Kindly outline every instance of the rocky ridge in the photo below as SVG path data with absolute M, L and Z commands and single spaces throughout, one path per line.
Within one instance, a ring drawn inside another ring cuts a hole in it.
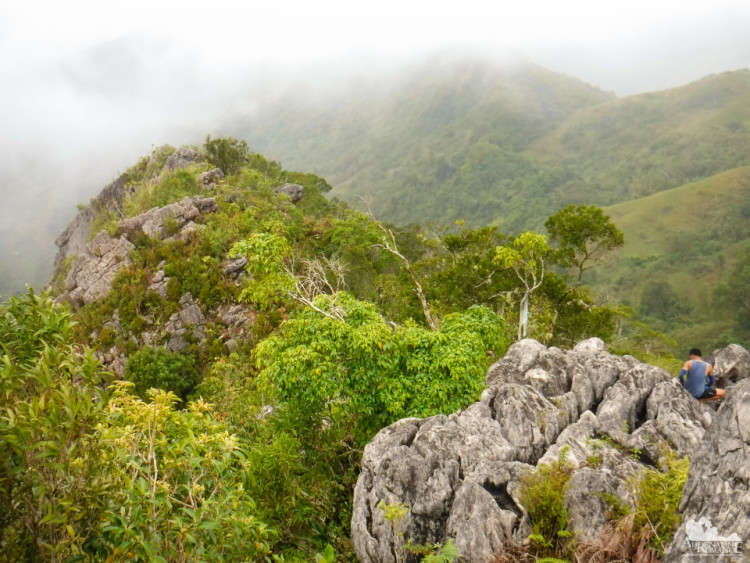
M 133 265 L 133 251 L 147 240 L 165 242 L 178 239 L 188 244 L 195 241 L 212 214 L 220 210 L 217 200 L 224 174 L 220 168 L 206 169 L 207 156 L 192 148 L 165 145 L 154 150 L 151 156 L 107 186 L 80 212 L 56 241 L 58 248 L 53 279 L 57 278 L 58 303 L 67 302 L 74 310 L 107 298 L 118 272 Z M 257 312 L 231 297 L 222 304 L 209 307 L 190 292 L 178 296 L 170 288 L 180 287 L 181 280 L 172 280 L 174 269 L 163 262 L 144 268 L 148 283 L 147 290 L 159 296 L 166 311 L 142 315 L 136 327 L 122 319 L 118 308 L 107 312 L 108 316 L 90 337 L 97 343 L 97 355 L 109 371 L 122 377 L 128 360 L 127 351 L 144 346 L 163 347 L 173 352 L 184 353 L 192 344 L 204 349 L 207 341 L 219 341 L 230 353 L 254 333 Z M 126 216 L 126 201 L 139 190 L 158 184 L 166 174 L 200 164 L 196 174 L 204 195 L 194 195 L 131 217 Z M 224 284 L 240 286 L 247 275 L 247 257 L 224 257 L 220 265 Z M 285 182 L 272 188 L 295 203 L 303 197 L 303 185 Z M 103 213 L 108 217 L 119 217 L 116 228 L 98 233 L 91 239 L 91 229 L 95 219 Z M 226 201 L 232 201 L 236 194 L 230 193 Z
M 526 339 L 517 343 L 486 372 L 486 388 L 478 402 L 457 413 L 421 419 L 403 419 L 380 431 L 364 449 L 361 473 L 355 489 L 352 523 L 352 543 L 361 562 L 396 562 L 393 533 L 378 503 L 405 503 L 410 509 L 401 526 L 405 537 L 415 543 L 443 543 L 451 537 L 465 561 L 486 562 L 510 543 L 524 543 L 532 528 L 520 494 L 521 476 L 560 457 L 563 448 L 573 471 L 564 500 L 570 515 L 569 526 L 582 539 L 595 539 L 607 526 L 609 506 L 602 497 L 611 494 L 633 507 L 632 478 L 644 468 L 656 466 L 667 446 L 680 455 L 694 458 L 683 502 L 685 513 L 708 514 L 726 526 L 738 509 L 728 508 L 732 494 L 750 498 L 746 477 L 736 464 L 749 468 L 750 422 L 731 414 L 744 406 L 750 354 L 736 345 L 712 354 L 713 362 L 724 381 L 739 381 L 728 388 L 729 397 L 717 412 L 693 399 L 668 372 L 626 356 L 608 354 L 601 339 L 589 339 L 567 352 Z M 736 518 L 732 529 L 750 542 L 750 518 Z M 707 473 L 716 476 L 721 495 L 709 496 L 701 478 Z M 729 447 L 737 458 L 724 465 L 715 458 Z M 739 421 L 732 426 L 732 415 Z

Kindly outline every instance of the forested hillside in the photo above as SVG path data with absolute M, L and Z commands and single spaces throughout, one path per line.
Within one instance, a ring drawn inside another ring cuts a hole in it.
M 750 70 L 713 75 L 682 87 L 617 99 L 571 78 L 532 67 L 505 69 L 487 62 L 468 61 L 413 73 L 412 79 L 379 91 L 374 84 L 370 97 L 342 96 L 333 107 L 311 100 L 301 106 L 290 96 L 281 112 L 271 107 L 243 130 L 253 144 L 292 164 L 301 163 L 330 179 L 335 194 L 361 206 L 360 196 L 370 196 L 377 216 L 393 222 L 448 225 L 459 219 L 472 226 L 495 225 L 505 232 L 517 233 L 527 229 L 541 230 L 546 217 L 569 204 L 609 205 L 615 222 L 623 229 L 628 246 L 604 274 L 584 278 L 604 299 L 623 300 L 641 320 L 671 336 L 660 345 L 673 351 L 700 342 L 717 346 L 746 339 L 735 318 L 722 308 L 729 300 L 717 297 L 730 279 L 747 233 L 740 218 L 746 183 L 743 166 L 750 165 Z M 643 289 L 645 284 L 666 290 L 669 312 L 641 300 L 642 295 L 661 295 Z M 657 216 L 647 196 L 663 192 Z M 696 276 L 692 271 L 698 258 L 704 269 Z M 687 247 L 700 254 L 688 259 Z M 712 220 L 685 219 L 687 214 Z M 669 228 L 681 222 L 685 228 Z
M 624 247 L 607 259 L 607 266 L 591 272 L 587 280 L 600 294 L 634 308 L 642 319 L 654 329 L 671 335 L 686 349 L 693 342 L 702 342 L 707 347 L 717 347 L 734 341 L 746 346 L 750 340 L 750 311 L 747 306 L 747 267 L 750 262 L 750 167 L 742 167 L 704 180 L 606 208 L 613 221 L 627 234 Z M 656 348 L 669 349 L 664 341 Z
M 330 94 L 323 100 L 292 95 L 259 111 L 257 118 L 236 131 L 259 150 L 275 156 L 291 166 L 312 170 L 328 179 L 334 187 L 333 193 L 354 202 L 357 196 L 373 196 L 373 210 L 385 219 L 401 224 L 412 222 L 449 224 L 460 218 L 475 226 L 493 223 L 515 231 L 541 226 L 544 218 L 570 201 L 548 200 L 555 185 L 573 180 L 564 169 L 530 160 L 524 152 L 532 142 L 550 133 L 576 110 L 611 100 L 613 96 L 573 78 L 530 65 L 500 67 L 476 58 L 442 63 L 438 60 L 403 73 L 409 78 L 362 84 Z
M 494 224 L 509 232 L 540 227 L 546 216 L 570 203 L 609 205 L 668 189 L 750 163 L 750 112 L 745 101 L 750 95 L 750 70 L 715 75 L 679 88 L 617 99 L 580 81 L 536 67 L 522 66 L 509 69 L 487 62 L 472 60 L 415 69 L 408 81 L 369 84 L 330 95 L 324 102 L 314 96 L 302 103 L 293 95 L 258 112 L 258 117 L 238 131 L 251 145 L 293 166 L 312 170 L 330 180 L 335 194 L 356 202 L 356 196 L 373 196 L 373 207 L 382 218 L 403 224 L 408 222 L 449 224 L 460 218 L 473 225 Z
M 331 187 L 316 175 L 286 171 L 277 163 L 251 151 L 243 141 L 209 138 L 201 147 L 159 147 L 128 170 L 83 209 L 58 240 L 60 247 L 51 297 L 29 292 L 0 306 L 3 357 L 0 390 L 0 542 L 10 560 L 246 560 L 305 561 L 353 553 L 349 538 L 353 491 L 363 447 L 381 428 L 404 417 L 452 413 L 479 399 L 486 368 L 523 334 L 548 344 L 569 347 L 587 336 L 612 337 L 617 311 L 599 305 L 565 273 L 587 265 L 591 247 L 617 248 L 623 237 L 598 208 L 584 206 L 562 209 L 549 219 L 551 238 L 530 231 L 514 237 L 492 228 L 471 229 L 460 224 L 445 232 L 398 229 L 322 195 Z M 529 324 L 518 323 L 521 309 L 528 309 Z

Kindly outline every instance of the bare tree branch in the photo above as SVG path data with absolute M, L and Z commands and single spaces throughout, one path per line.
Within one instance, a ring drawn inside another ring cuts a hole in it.
M 367 206 L 368 215 L 381 231 L 382 235 L 383 244 L 378 244 L 373 246 L 380 247 L 397 257 L 403 262 L 405 270 L 411 279 L 414 285 L 414 290 L 421 304 L 425 318 L 429 327 L 434 331 L 439 331 L 439 326 L 438 322 L 432 315 L 422 287 L 407 258 L 399 252 L 394 235 L 390 229 L 386 229 L 374 216 L 370 207 L 370 199 L 360 198 Z
M 290 297 L 321 314 L 334 320 L 343 321 L 346 315 L 346 311 L 338 305 L 339 292 L 345 288 L 344 276 L 347 268 L 336 259 L 319 258 L 314 260 L 304 260 L 299 271 L 295 272 L 294 262 L 285 265 L 285 271 L 294 281 L 295 285 L 293 290 L 286 292 Z M 315 302 L 321 295 L 328 303 L 328 311 L 317 306 Z M 332 277 L 334 281 L 329 280 L 329 271 Z

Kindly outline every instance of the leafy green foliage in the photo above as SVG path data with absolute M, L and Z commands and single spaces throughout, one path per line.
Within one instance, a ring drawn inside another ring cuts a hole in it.
M 337 304 L 346 312 L 342 322 L 309 310 L 282 324 L 280 334 L 261 342 L 255 351 L 265 384 L 281 399 L 292 401 L 303 409 L 319 409 L 322 405 L 341 404 L 356 417 L 359 439 L 366 440 L 380 427 L 405 416 L 427 416 L 441 412 L 452 412 L 476 399 L 481 388 L 489 351 L 503 352 L 503 321 L 486 308 L 473 307 L 464 313 L 447 315 L 438 334 L 411 324 L 393 330 L 371 304 L 358 301 L 343 292 Z M 329 302 L 320 299 L 319 306 L 325 309 Z
M 71 322 L 66 310 L 54 307 L 48 294 L 36 295 L 30 290 L 26 295 L 12 298 L 0 307 L 0 339 L 4 353 L 0 367 L 0 507 L 0 535 L 5 556 L 10 560 L 61 560 L 69 556 L 84 553 L 86 541 L 96 532 L 104 507 L 102 499 L 111 493 L 114 484 L 103 474 L 107 465 L 100 454 L 102 445 L 98 429 L 104 419 L 109 395 L 98 387 L 102 377 L 100 365 L 89 350 L 80 351 L 70 343 Z
M 108 408 L 109 427 L 102 433 L 112 458 L 117 493 L 104 515 L 102 543 L 114 554 L 126 559 L 161 561 L 258 559 L 267 554 L 274 534 L 257 516 L 255 503 L 245 490 L 249 465 L 246 453 L 232 434 L 212 417 L 210 407 L 199 400 L 184 411 L 175 410 L 176 397 L 171 393 L 157 390 L 147 404 L 127 393 L 126 386 L 118 384 Z
M 219 168 L 227 175 L 233 174 L 239 171 L 242 166 L 249 160 L 249 148 L 246 141 L 232 138 L 225 138 L 211 139 L 210 134 L 204 143 L 203 148 L 210 163 Z
M 541 465 L 537 472 L 526 474 L 521 481 L 521 500 L 529 514 L 534 532 L 534 540 L 539 546 L 541 552 L 549 555 L 561 553 L 567 543 L 569 535 L 567 531 L 568 513 L 564 500 L 565 491 L 573 469 L 566 460 L 567 449 L 563 448 L 560 452 L 559 458 L 549 465 Z
M 164 348 L 144 348 L 129 357 L 125 370 L 125 378 L 133 383 L 135 392 L 144 399 L 151 388 L 172 392 L 183 401 L 196 385 L 199 377 L 199 373 L 193 358 L 187 355 L 170 351 Z
M 687 457 L 678 460 L 674 452 L 670 452 L 665 456 L 662 471 L 646 469 L 637 485 L 635 524 L 646 531 L 651 540 L 651 545 L 662 556 L 681 521 L 681 516 L 678 510 L 683 488 L 687 478 L 690 463 Z
M 283 236 L 269 232 L 261 232 L 253 234 L 248 238 L 234 244 L 230 251 L 230 256 L 247 256 L 248 260 L 247 270 L 252 274 L 250 279 L 240 295 L 240 299 L 248 301 L 262 308 L 267 308 L 277 302 L 279 296 L 290 290 L 293 282 L 290 276 L 284 271 L 284 260 L 290 252 L 290 246 Z
M 126 392 L 130 383 L 118 383 L 104 391 L 100 388 L 104 374 L 92 351 L 70 343 L 71 321 L 67 311 L 54 306 L 49 296 L 29 294 L 0 307 L 0 330 L 4 344 L 0 380 L 0 531 L 5 556 L 13 560 L 140 560 L 159 561 L 259 559 L 267 555 L 275 533 L 257 518 L 257 510 L 244 485 L 250 480 L 248 455 L 228 429 L 214 419 L 209 406 L 199 400 L 184 411 L 175 410 L 176 395 L 157 390 L 148 404 Z
M 549 217 L 545 224 L 551 239 L 557 246 L 555 257 L 561 263 L 567 266 L 575 266 L 578 271 L 578 279 L 580 283 L 582 273 L 591 267 L 586 265 L 587 262 L 597 262 L 602 258 L 604 253 L 624 245 L 624 235 L 609 219 L 600 208 L 590 205 L 575 205 L 571 204 Z

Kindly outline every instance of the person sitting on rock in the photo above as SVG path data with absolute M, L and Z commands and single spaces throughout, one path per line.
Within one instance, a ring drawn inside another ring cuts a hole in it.
M 715 378 L 712 365 L 702 360 L 701 349 L 694 348 L 689 351 L 690 359 L 684 364 L 683 368 L 679 373 L 679 379 L 683 386 L 696 398 L 700 400 L 717 399 L 722 399 L 725 395 L 725 391 L 721 389 L 714 389 Z

